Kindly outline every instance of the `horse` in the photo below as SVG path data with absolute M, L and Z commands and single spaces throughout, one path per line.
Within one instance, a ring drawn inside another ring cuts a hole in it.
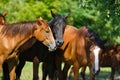
M 111 67 L 111 73 L 110 80 L 114 80 L 114 75 L 116 70 L 117 71 L 120 73 L 120 45 L 108 45 L 106 46 L 105 47 L 105 48 L 101 56 L 100 61 L 100 67 L 104 68 L 105 67 Z M 87 66 L 83 66 L 85 67 L 82 67 L 81 71 L 80 75 L 81 74 L 83 80 L 85 80 L 85 71 Z
M 120 45 L 119 44 L 117 45 L 109 45 L 105 46 L 105 51 L 101 58 L 100 63 L 100 67 L 104 67 L 102 68 L 107 67 L 111 67 L 111 74 L 110 79 L 113 80 L 114 80 L 114 76 L 115 72 L 116 71 L 120 73 Z M 106 59 L 107 59 L 107 60 L 106 61 Z
M 32 47 L 28 49 L 23 52 L 20 53 L 19 58 L 19 62 L 16 69 L 16 80 L 19 80 L 20 78 L 21 73 L 23 66 L 24 68 L 25 62 L 26 61 L 34 62 L 33 63 L 33 80 L 37 80 L 39 79 L 38 72 L 39 63 L 41 62 L 48 61 L 50 55 L 51 57 L 52 55 L 48 50 L 46 46 L 45 46 L 40 42 L 36 42 Z M 67 16 L 63 16 L 59 14 L 56 14 L 51 11 L 51 12 L 53 19 L 49 21 L 49 25 L 53 33 L 54 37 L 55 38 L 57 47 L 60 47 L 63 43 L 63 36 L 64 30 L 66 26 L 66 20 L 68 16 L 67 14 Z M 50 74 L 49 78 L 52 79 L 53 77 L 53 73 L 50 73 Z M 28 55 L 29 53 L 29 57 Z M 44 80 L 44 78 L 42 79 Z
M 68 80 L 66 79 L 67 77 L 67 73 L 71 65 L 73 65 L 74 76 L 74 80 L 78 80 L 78 74 L 79 68 L 86 65 L 90 62 L 92 62 L 91 65 L 91 72 L 92 74 L 96 74 L 100 71 L 99 66 L 99 57 L 98 57 L 101 53 L 104 48 L 104 43 L 96 33 L 94 32 L 89 28 L 85 26 L 80 28 L 81 29 L 78 29 L 72 26 L 68 25 L 67 26 L 64 33 L 64 38 L 63 36 L 64 43 L 61 47 L 54 51 L 55 55 L 54 58 L 55 58 L 53 62 L 55 62 L 55 66 L 57 75 L 59 79 L 60 80 Z M 46 63 L 45 61 L 43 64 L 43 70 L 44 74 L 47 74 L 48 66 L 52 65 L 50 63 L 50 62 Z M 62 70 L 61 69 L 61 63 L 64 62 L 65 64 Z M 90 61 L 90 55 L 94 56 L 93 57 L 92 61 L 91 59 Z
M 5 24 L 5 16 L 6 16 L 8 12 L 6 11 L 2 12 L 4 13 L 0 13 L 0 25 Z
M 16 64 L 17 64 L 19 52 L 22 51 L 21 47 L 28 41 L 31 39 L 37 40 L 42 42 L 43 44 L 47 46 L 50 51 L 56 50 L 55 49 L 56 46 L 55 41 L 53 35 L 49 26 L 48 25 L 48 24 L 44 19 L 40 18 L 40 19 L 32 21 L 27 21 L 21 22 L 10 24 L 6 24 L 0 25 L 0 40 L 1 38 L 0 44 L 1 42 L 0 51 L 0 71 L 2 68 L 2 66 L 4 62 L 7 62 L 8 64 L 10 75 L 13 75 L 13 76 L 9 78 L 12 80 L 14 80 L 14 74 Z

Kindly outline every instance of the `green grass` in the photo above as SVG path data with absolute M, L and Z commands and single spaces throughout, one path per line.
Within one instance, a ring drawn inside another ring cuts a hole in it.
M 21 76 L 21 80 L 32 80 L 32 76 L 33 77 L 32 75 L 33 73 L 32 69 L 33 70 L 32 68 L 33 66 L 31 62 L 27 62 L 23 69 Z M 101 73 L 100 71 L 99 75 L 96 76 L 96 80 L 109 80 L 110 74 L 111 69 L 109 68 L 101 68 Z M 39 70 L 39 76 L 40 80 L 42 79 L 41 76 L 42 76 L 41 69 L 41 65 L 40 63 Z M 86 76 L 86 80 L 89 78 L 89 71 L 87 67 Z M 116 79 L 114 80 L 120 80 L 120 78 L 118 72 L 115 76 L 118 78 Z M 73 78 L 73 75 L 71 79 L 71 80 L 75 80 Z M 0 75 L 0 80 L 1 80 L 2 75 Z M 80 76 L 79 76 L 80 78 L 82 77 Z M 48 79 L 47 78 L 47 80 L 48 80 Z

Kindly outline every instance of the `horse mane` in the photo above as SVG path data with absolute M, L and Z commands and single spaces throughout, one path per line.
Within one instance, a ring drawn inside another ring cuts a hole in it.
M 85 37 L 88 32 L 88 28 L 85 26 L 81 27 L 79 30 L 78 28 L 78 32 L 77 32 L 79 36 L 84 36 Z
M 50 20 L 48 23 L 51 28 L 53 27 L 55 22 L 58 21 L 59 21 L 58 24 L 61 20 L 65 20 L 63 21 L 66 22 L 65 18 L 61 15 L 59 14 L 57 15 L 56 16 L 56 17 Z
M 21 35 L 28 36 L 33 33 L 33 32 L 35 28 L 34 29 L 34 24 L 38 22 L 37 20 L 35 21 L 27 21 L 10 24 L 7 24 L 3 25 L 3 27 L 1 31 L 2 35 L 9 36 L 9 37 L 13 37 L 17 35 Z
M 85 26 L 80 29 L 85 32 L 82 34 L 86 34 L 84 36 L 89 38 L 95 41 L 93 41 L 93 42 L 103 49 L 105 48 L 104 45 L 103 39 L 102 41 L 100 37 L 100 36 L 93 31 L 93 30 L 88 27 Z

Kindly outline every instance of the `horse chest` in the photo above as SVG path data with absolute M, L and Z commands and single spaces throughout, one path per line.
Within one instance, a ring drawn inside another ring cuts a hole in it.
M 73 53 L 74 49 L 73 47 L 71 50 L 71 47 L 67 47 L 67 48 L 64 53 L 63 56 L 65 60 L 66 61 L 70 61 L 74 59 L 75 58 L 75 54 Z
M 70 61 L 71 59 L 71 55 L 66 53 L 64 53 L 63 57 L 64 55 L 64 58 L 65 61 Z
M 89 64 L 88 63 L 88 59 L 87 58 L 83 58 L 78 60 L 81 67 L 82 66 Z

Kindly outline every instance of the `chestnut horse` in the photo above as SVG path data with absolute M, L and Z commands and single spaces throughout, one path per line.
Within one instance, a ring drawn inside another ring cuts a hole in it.
M 100 60 L 100 67 L 104 67 L 102 68 L 107 67 L 111 67 L 111 73 L 110 80 L 114 80 L 114 75 L 116 70 L 117 71 L 120 73 L 120 45 L 109 45 L 105 46 L 104 52 L 102 54 Z M 81 72 L 82 79 L 85 80 L 85 74 L 86 66 L 84 67 L 82 67 Z
M 49 56 L 52 56 L 48 50 L 46 46 L 45 46 L 41 43 L 40 42 L 36 42 L 32 47 L 27 50 L 26 50 L 19 55 L 19 64 L 17 65 L 16 72 L 16 80 L 19 80 L 20 78 L 21 73 L 23 66 L 24 68 L 25 62 L 26 61 L 34 62 L 33 63 L 33 80 L 37 80 L 39 79 L 38 74 L 39 63 L 42 62 L 49 61 Z M 49 25 L 53 33 L 54 37 L 55 38 L 57 47 L 60 47 L 63 43 L 63 35 L 66 24 L 66 19 L 68 15 L 67 16 L 63 16 L 58 14 L 57 15 L 51 11 L 51 13 L 53 18 L 50 22 L 49 20 Z M 49 78 L 52 79 L 53 79 L 53 73 L 50 73 L 50 74 Z M 52 65 L 52 62 L 51 63 Z
M 68 70 L 72 64 L 73 66 L 74 76 L 74 80 L 78 80 L 78 76 L 79 68 L 88 64 L 89 62 L 92 62 L 91 66 L 91 73 L 94 74 L 98 73 L 99 71 L 99 60 L 98 56 L 99 56 L 101 52 L 104 47 L 104 43 L 103 42 L 97 34 L 92 31 L 92 30 L 87 27 L 82 27 L 79 29 L 76 28 L 72 26 L 67 25 L 67 27 L 66 27 L 63 39 L 64 39 L 64 44 L 59 49 L 54 52 L 55 53 L 56 53 L 54 57 L 55 59 L 56 68 L 59 80 L 67 80 L 66 77 L 67 79 L 67 74 Z M 47 72 L 49 64 L 50 65 L 51 65 L 50 62 L 46 63 L 44 62 L 43 66 L 43 70 L 44 74 L 48 74 L 44 72 Z M 63 70 L 61 70 L 61 64 L 62 60 L 65 64 L 63 68 Z M 94 56 L 92 61 L 90 59 L 90 55 Z
M 20 22 L 18 23 L 8 24 L 0 25 L 0 40 L 1 38 L 0 44 L 1 42 L 0 51 L 0 70 L 2 69 L 2 65 L 5 60 L 8 64 L 9 69 L 10 73 L 10 75 L 13 75 L 13 76 L 9 79 L 14 80 L 14 75 L 13 74 L 15 69 L 16 63 L 17 65 L 17 60 L 19 53 L 20 49 L 21 51 L 21 46 L 25 43 L 32 38 L 34 38 L 40 41 L 49 48 L 50 51 L 54 50 L 56 46 L 55 41 L 53 37 L 53 35 L 50 28 L 49 27 L 47 22 L 41 18 L 40 19 L 33 21 Z

